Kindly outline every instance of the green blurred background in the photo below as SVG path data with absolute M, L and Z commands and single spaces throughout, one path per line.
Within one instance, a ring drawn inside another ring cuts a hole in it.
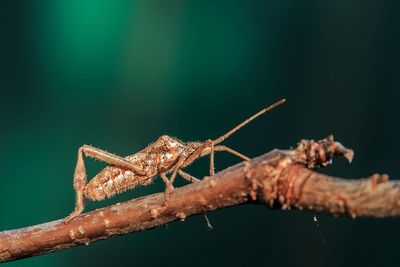
M 263 107 L 283 97 L 289 99 L 286 104 L 255 121 L 227 140 L 226 144 L 249 156 L 256 156 L 276 148 L 289 148 L 302 138 L 320 139 L 330 134 L 356 151 L 354 163 L 348 166 L 342 158 L 321 172 L 344 177 L 364 177 L 376 172 L 387 172 L 393 179 L 400 178 L 398 163 L 399 141 L 400 32 L 399 1 L 371 1 L 351 0 L 323 1 L 293 0 L 279 1 L 105 1 L 44 0 L 40 1 L 2 1 L 0 8 L 0 112 L 1 116 L 0 149 L 0 230 L 18 228 L 61 218 L 70 213 L 74 206 L 72 175 L 78 147 L 87 143 L 125 156 L 143 148 L 162 134 L 168 134 L 187 141 L 215 138 Z M 215 229 L 209 232 L 202 216 L 191 217 L 184 222 L 170 223 L 168 227 L 114 238 L 48 255 L 8 263 L 4 266 L 313 266 L 399 266 L 398 256 L 400 235 L 399 219 L 349 219 L 318 215 L 320 226 L 318 230 L 310 212 L 271 210 L 261 206 L 247 205 L 216 211 L 208 215 Z M 154 184 L 133 190 L 106 201 L 87 204 L 86 211 L 140 196 L 162 191 L 164 187 L 159 178 Z M 192 174 L 201 177 L 207 174 L 207 159 L 201 159 L 186 170 Z M 216 156 L 216 166 L 219 170 L 239 161 L 230 154 L 221 153 Z M 91 177 L 105 165 L 87 159 L 88 172 Z

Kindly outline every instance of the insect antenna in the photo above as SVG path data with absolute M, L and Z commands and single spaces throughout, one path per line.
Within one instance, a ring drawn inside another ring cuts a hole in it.
M 214 145 L 221 143 L 223 141 L 235 132 L 253 120 L 263 114 L 269 111 L 282 104 L 286 101 L 286 99 L 282 99 L 263 109 L 249 118 L 244 121 L 226 133 L 213 141 L 214 143 Z

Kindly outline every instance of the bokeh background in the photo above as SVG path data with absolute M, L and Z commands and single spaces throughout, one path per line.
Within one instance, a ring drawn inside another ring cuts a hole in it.
M 3 1 L 0 5 L 1 38 L 0 45 L 0 148 L 0 230 L 13 229 L 61 218 L 70 213 L 74 206 L 72 176 L 78 147 L 86 143 L 123 155 L 132 154 L 165 133 L 187 141 L 215 138 L 263 107 L 283 97 L 288 98 L 286 104 L 253 122 L 227 140 L 226 144 L 249 156 L 256 156 L 276 148 L 289 148 L 302 138 L 320 139 L 332 133 L 339 141 L 355 150 L 355 161 L 349 166 L 342 158 L 321 172 L 344 177 L 364 177 L 376 172 L 386 172 L 394 179 L 400 177 L 399 159 L 400 69 L 400 31 L 399 2 L 394 0 L 370 1 L 353 0 L 323 1 L 293 0 L 275 1 L 170 1 L 43 0 L 39 1 Z M 209 214 L 214 230 L 209 232 L 202 216 L 191 217 L 184 222 L 171 223 L 167 227 L 118 237 L 52 254 L 7 263 L 3 266 L 342 266 L 398 266 L 400 262 L 398 255 L 400 238 L 399 219 L 339 218 L 318 214 L 320 227 L 313 222 L 313 212 L 271 210 L 261 206 L 247 205 L 217 211 Z M 149 186 L 138 188 L 106 201 L 87 204 L 86 211 L 140 196 L 162 191 L 164 187 L 159 179 Z M 201 159 L 186 170 L 192 174 L 201 177 L 207 174 L 207 159 Z M 216 156 L 216 168 L 222 169 L 239 161 L 229 154 L 221 153 Z M 105 165 L 89 159 L 87 163 L 89 176 L 93 175 Z

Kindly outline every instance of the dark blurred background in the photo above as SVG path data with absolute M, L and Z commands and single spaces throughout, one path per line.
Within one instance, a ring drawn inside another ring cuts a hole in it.
M 95 1 L 3 1 L 0 5 L 0 111 L 1 117 L 0 140 L 0 230 L 18 228 L 65 217 L 74 207 L 72 176 L 78 147 L 86 143 L 122 155 L 131 154 L 143 148 L 162 134 L 168 134 L 186 141 L 215 138 L 265 106 L 283 97 L 288 98 L 286 104 L 253 122 L 224 143 L 251 157 L 267 152 L 274 148 L 289 148 L 302 138 L 320 139 L 330 134 L 356 152 L 354 163 L 349 165 L 341 158 L 322 172 L 349 178 L 365 177 L 375 172 L 386 172 L 394 179 L 400 177 L 398 158 L 400 129 L 398 122 L 400 91 L 400 3 L 394 0 L 372 1 L 351 0 L 325 1 L 292 0 L 282 1 Z M 246 205 L 217 211 L 209 214 L 215 231 L 208 231 L 203 216 L 190 217 L 184 222 L 170 223 L 168 227 L 119 237 L 51 254 L 5 264 L 5 266 L 298 266 L 399 266 L 400 219 L 337 218 L 318 214 L 320 228 L 315 225 L 312 212 L 270 210 L 262 206 Z M 106 201 L 87 204 L 86 211 L 140 196 L 165 190 L 160 178 L 151 185 L 135 189 Z M 186 170 L 199 177 L 207 175 L 208 159 L 201 159 Z M 216 168 L 220 170 L 239 161 L 225 152 L 216 155 Z M 93 176 L 104 164 L 87 159 L 89 177 Z

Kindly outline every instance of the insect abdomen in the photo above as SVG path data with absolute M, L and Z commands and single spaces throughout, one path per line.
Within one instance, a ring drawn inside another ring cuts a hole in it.
M 84 194 L 88 199 L 95 200 L 100 200 L 111 197 L 116 194 L 133 188 L 138 185 L 145 185 L 151 182 L 155 176 L 141 176 L 137 175 L 131 171 L 122 169 L 115 167 L 109 166 L 105 168 L 90 181 L 85 188 Z

